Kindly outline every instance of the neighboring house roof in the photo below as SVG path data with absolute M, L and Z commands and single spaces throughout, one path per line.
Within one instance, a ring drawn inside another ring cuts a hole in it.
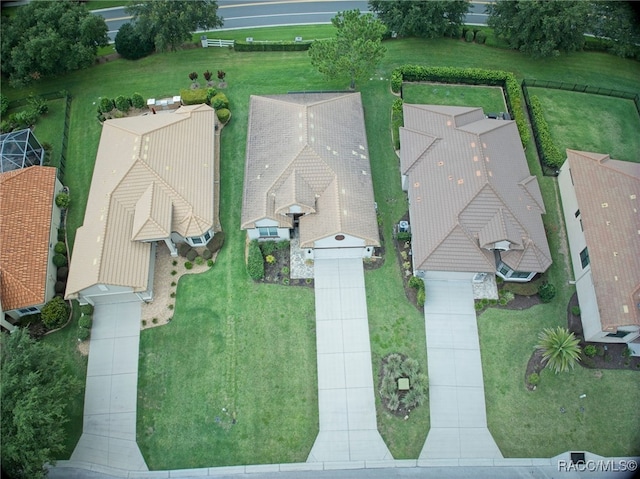
M 148 285 L 150 243 L 144 241 L 167 239 L 173 231 L 184 237 L 201 236 L 214 226 L 214 171 L 215 111 L 207 105 L 182 106 L 175 112 L 108 120 L 104 123 L 96 160 L 83 226 L 77 230 L 67 286 L 67 297 L 93 285 L 102 284 L 131 287 L 136 291 L 145 291 Z
M 338 234 L 346 234 L 363 239 L 369 245 L 379 245 L 379 240 L 369 158 L 361 97 L 359 93 L 318 93 L 266 96 L 251 96 L 250 104 L 241 228 L 255 228 L 255 222 L 267 218 L 278 222 L 280 227 L 292 227 L 292 218 L 285 215 L 293 204 L 299 206 L 303 213 L 310 213 L 300 218 L 300 241 L 302 247 L 313 247 L 315 241 Z
M 33 166 L 0 174 L 0 300 L 5 311 L 41 304 L 46 301 L 47 269 L 49 260 L 51 223 L 56 184 L 57 169 L 51 167 Z
M 404 127 L 400 128 L 401 158 L 401 173 L 407 177 L 412 235 L 412 249 L 415 267 L 420 270 L 474 272 L 494 272 L 496 267 L 494 253 L 486 248 L 493 243 L 507 241 L 511 243 L 509 251 L 501 252 L 501 260 L 516 271 L 544 272 L 552 261 L 541 217 L 545 210 L 537 179 L 530 174 L 515 123 L 511 121 L 485 119 L 482 108 L 404 104 Z
M 586 244 L 588 249 L 591 272 L 603 330 L 613 330 L 622 325 L 640 324 L 640 164 L 613 160 L 608 155 L 570 150 L 566 150 L 570 171 L 580 211 Z

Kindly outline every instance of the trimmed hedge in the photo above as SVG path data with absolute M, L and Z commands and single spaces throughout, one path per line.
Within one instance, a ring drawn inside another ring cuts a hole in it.
M 522 144 L 526 145 L 530 139 L 530 135 L 521 101 L 520 86 L 515 76 L 510 72 L 498 70 L 487 70 L 476 68 L 442 67 L 428 67 L 417 65 L 404 65 L 393 70 L 391 77 L 391 87 L 393 92 L 399 93 L 403 82 L 415 82 L 426 81 L 446 83 L 458 83 L 465 84 L 499 86 L 503 87 L 508 108 L 517 125 Z
M 216 114 L 218 118 L 218 119 L 223 125 L 227 123 L 230 119 L 231 113 L 227 108 L 223 108 L 216 110 Z
M 87 304 L 80 305 L 80 310 L 83 315 L 85 315 L 89 316 L 93 314 L 94 310 L 94 309 L 93 305 L 87 303 Z
M 54 247 L 54 252 L 57 254 L 62 254 L 66 256 L 67 252 L 65 243 L 61 241 L 62 242 L 57 242 Z
M 54 264 L 57 268 L 60 268 L 66 266 L 68 264 L 66 256 L 65 256 L 61 254 L 55 254 L 52 260 Z
M 41 311 L 41 318 L 46 327 L 50 329 L 54 329 L 60 326 L 65 322 L 69 315 L 69 308 L 66 302 L 60 297 L 56 296 L 43 307 Z
M 141 94 L 137 93 L 134 93 L 131 98 L 131 102 L 133 107 L 139 109 L 146 107 L 146 104 L 144 99 Z
M 207 103 L 207 89 L 193 89 L 195 90 L 187 89 L 181 89 L 180 92 L 181 99 L 183 104 L 188 105 Z
M 264 259 L 260 248 L 257 240 L 252 240 L 249 245 L 248 252 L 247 267 L 247 271 L 250 277 L 254 280 L 261 280 L 264 276 Z
M 260 51 L 305 51 L 309 49 L 313 41 L 303 41 L 302 42 L 288 41 L 263 43 L 253 42 L 249 43 L 244 41 L 235 41 L 234 48 L 237 52 Z
M 191 249 L 187 252 L 186 256 L 187 260 L 191 262 L 192 262 L 198 257 L 198 253 L 195 249 Z
M 227 97 L 224 93 L 217 93 L 212 97 L 210 99 L 210 105 L 215 109 L 229 108 L 229 101 Z
M 78 323 L 79 327 L 84 328 L 90 329 L 92 326 L 92 317 L 90 316 L 84 315 L 79 318 Z
M 537 135 L 542 156 L 543 163 L 552 168 L 559 168 L 563 163 L 565 159 L 564 157 L 553 141 L 549 129 L 548 125 L 544 117 L 542 104 L 537 96 L 532 96 L 529 101 L 531 109 L 531 116 L 532 126 Z
M 214 253 L 220 250 L 224 243 L 225 235 L 223 231 L 215 233 L 213 237 L 206 246 L 208 250 Z

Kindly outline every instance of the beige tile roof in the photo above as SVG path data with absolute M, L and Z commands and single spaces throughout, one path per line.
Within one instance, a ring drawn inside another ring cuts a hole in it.
M 206 105 L 182 106 L 176 112 L 111 120 L 104 123 L 96 160 L 83 226 L 77 230 L 66 294 L 71 296 L 92 285 L 103 284 L 132 287 L 136 291 L 145 291 L 149 278 L 150 244 L 141 241 L 167 238 L 172 231 L 188 238 L 201 235 L 214 226 L 214 145 L 215 111 Z
M 50 167 L 33 166 L 16 170 L 0 174 L 0 299 L 3 310 L 8 311 L 45 303 L 48 263 L 49 259 L 51 222 L 56 182 L 56 169 Z
M 302 247 L 312 247 L 316 240 L 341 233 L 364 239 L 367 245 L 379 245 L 379 241 L 367 141 L 360 93 L 325 93 L 321 94 L 294 94 L 270 96 L 251 96 L 250 104 L 241 228 L 254 228 L 256 221 L 267 218 L 277 221 L 281 227 L 292 227 L 291 218 L 284 215 L 292 204 L 299 205 L 306 214 L 300 220 L 300 238 Z
M 515 123 L 511 121 L 485 119 L 482 109 L 478 108 L 404 104 L 404 127 L 400 129 L 401 157 L 401 171 L 407 177 L 413 244 L 414 266 L 419 270 L 495 272 L 494 254 L 481 246 L 505 240 L 512 242 L 510 251 L 501 254 L 502 260 L 515 270 L 543 272 L 551 265 L 551 257 L 541 217 L 545 210 L 540 190 L 536 178 L 530 174 Z
M 613 160 L 608 155 L 570 150 L 566 150 L 589 254 L 590 265 L 603 331 L 614 331 L 621 325 L 640 325 L 640 242 L 640 164 Z

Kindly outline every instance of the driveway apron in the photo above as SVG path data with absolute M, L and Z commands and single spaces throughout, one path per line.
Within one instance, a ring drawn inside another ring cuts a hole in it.
M 470 281 L 447 281 L 425 280 L 426 296 L 425 311 L 431 428 L 419 459 L 492 458 L 503 458 L 487 427 L 483 377 L 472 285 Z
M 91 463 L 132 471 L 148 471 L 147 466 L 136 442 L 136 420 L 138 365 L 141 307 L 139 302 L 96 306 L 93 317 L 87 373 L 84 408 L 83 433 L 71 457 L 71 461 Z
M 363 266 L 361 257 L 338 259 L 316 259 L 314 266 L 316 309 L 316 324 L 319 406 L 319 433 L 307 461 L 314 462 L 381 460 L 392 460 L 392 456 L 377 429 L 375 402 Z

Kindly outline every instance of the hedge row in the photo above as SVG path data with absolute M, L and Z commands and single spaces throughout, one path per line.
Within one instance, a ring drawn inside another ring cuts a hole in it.
M 313 41 L 294 42 L 292 41 L 260 43 L 236 41 L 234 47 L 237 52 L 260 51 L 305 51 L 309 49 Z
M 249 245 L 248 253 L 247 266 L 247 270 L 250 277 L 254 280 L 261 280 L 264 276 L 264 258 L 262 252 L 260 248 L 257 240 L 252 240 Z
M 405 65 L 395 69 L 391 76 L 391 87 L 394 92 L 400 92 L 403 82 L 413 82 L 426 81 L 446 83 L 461 83 L 465 84 L 499 86 L 503 87 L 507 104 L 511 114 L 515 119 L 522 143 L 526 145 L 530 139 L 530 135 L 521 101 L 520 87 L 514 75 L 509 72 L 498 70 L 487 70 L 476 68 L 438 67 L 428 67 L 416 65 Z
M 183 105 L 190 105 L 206 103 L 208 102 L 207 89 L 182 89 L 180 91 L 180 95 Z
M 552 168 L 559 168 L 564 161 L 564 157 L 553 141 L 549 129 L 548 125 L 544 117 L 542 104 L 537 96 L 531 96 L 530 101 L 532 126 L 537 135 L 544 164 Z

